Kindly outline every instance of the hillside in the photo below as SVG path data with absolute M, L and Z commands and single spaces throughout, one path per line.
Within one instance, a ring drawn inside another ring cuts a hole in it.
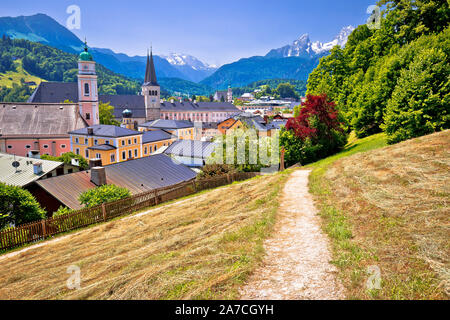
M 448 237 L 448 228 L 450 164 L 450 130 L 448 130 L 386 147 L 386 136 L 381 134 L 354 141 L 341 153 L 310 165 L 314 170 L 310 178 L 310 190 L 315 196 L 322 218 L 323 229 L 329 236 L 332 242 L 333 262 L 339 269 L 340 276 L 348 292 L 348 298 L 355 299 L 446 299 L 450 293 Z M 366 290 L 366 282 L 369 276 L 375 274 L 378 267 L 381 273 L 381 289 Z
M 288 174 L 276 174 L 270 176 L 260 177 L 210 191 L 145 212 L 89 228 L 48 242 L 44 245 L 21 252 L 12 252 L 13 256 L 0 256 L 0 299 L 191 299 L 211 299 L 236 298 L 238 286 L 245 280 L 250 271 L 256 267 L 263 254 L 262 241 L 270 232 L 278 205 L 277 197 L 287 178 Z M 70 290 L 65 286 L 69 276 L 66 271 L 72 264 L 81 268 L 81 290 Z
M 206 85 L 215 89 L 225 89 L 229 86 L 234 87 L 240 87 L 245 86 L 253 82 L 260 80 L 279 78 L 299 80 L 307 80 L 309 74 L 318 64 L 319 58 L 285 57 L 287 58 L 271 58 L 256 56 L 254 57 L 241 59 L 236 62 L 222 66 L 212 75 L 200 82 L 201 84 Z

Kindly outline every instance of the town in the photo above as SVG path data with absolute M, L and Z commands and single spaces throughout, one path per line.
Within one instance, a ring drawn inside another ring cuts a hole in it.
M 253 1 L 222 4 L 150 3 L 138 0 L 132 5 L 82 1 L 67 7 L 57 0 L 38 4 L 25 0 L 28 14 L 16 4 L 3 4 L 0 20 L 0 300 L 200 300 L 167 305 L 167 316 L 251 316 L 267 315 L 286 320 L 289 307 L 303 306 L 299 300 L 448 300 L 450 290 L 448 242 L 450 159 L 450 88 L 448 84 L 450 65 L 450 8 L 447 0 L 385 0 L 377 4 L 348 0 L 335 7 L 332 2 L 282 1 L 272 8 Z M 234 18 L 221 18 L 226 11 Z M 204 300 L 237 301 L 217 303 Z

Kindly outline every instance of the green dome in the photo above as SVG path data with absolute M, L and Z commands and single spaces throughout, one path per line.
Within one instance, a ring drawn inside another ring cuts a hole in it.
M 92 56 L 88 51 L 87 43 L 85 40 L 85 47 L 83 52 L 81 54 L 80 52 L 79 59 L 81 61 L 93 61 L 93 57 Z

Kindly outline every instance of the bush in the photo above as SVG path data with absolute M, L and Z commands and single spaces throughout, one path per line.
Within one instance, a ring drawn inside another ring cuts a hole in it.
M 0 182 L 0 229 L 7 227 L 11 224 L 15 226 L 31 222 L 40 220 L 45 218 L 45 210 L 41 208 L 39 204 L 29 191 L 17 186 L 10 186 Z
M 288 166 L 299 162 L 303 165 L 328 156 L 337 152 L 347 143 L 347 136 L 342 128 L 343 124 L 333 102 L 328 101 L 328 97 L 324 94 L 319 96 L 307 95 L 307 103 L 302 103 L 302 106 L 297 117 L 289 119 L 284 129 L 281 130 L 280 139 L 280 146 L 285 147 L 285 160 Z
M 73 212 L 73 210 L 67 207 L 62 206 L 61 205 L 57 211 L 53 213 L 53 217 L 57 217 L 69 214 Z
M 132 196 L 129 190 L 125 188 L 119 187 L 115 185 L 103 185 L 90 190 L 86 191 L 80 195 L 79 199 L 80 203 L 88 207 L 92 207 L 104 203 L 118 200 L 126 198 Z
M 72 159 L 76 159 L 79 161 L 79 165 L 82 170 L 85 170 L 89 168 L 89 165 L 86 159 L 85 159 L 80 155 L 78 155 L 72 152 L 67 152 L 58 157 L 56 157 L 48 155 L 42 155 L 40 159 L 47 160 L 63 162 L 66 164 L 71 164 Z
M 202 179 L 215 177 L 237 172 L 235 168 L 233 166 L 226 164 L 207 164 L 202 168 L 202 172 L 201 172 L 197 175 L 197 179 Z

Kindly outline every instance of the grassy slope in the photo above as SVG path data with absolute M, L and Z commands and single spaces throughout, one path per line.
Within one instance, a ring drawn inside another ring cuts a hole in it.
M 237 298 L 237 288 L 257 265 L 263 254 L 262 243 L 273 225 L 278 205 L 277 197 L 288 176 L 287 172 L 271 176 L 259 177 L 227 187 L 205 192 L 198 196 L 158 208 L 146 215 L 121 219 L 90 228 L 42 247 L 32 249 L 0 262 L 0 299 L 20 298 L 25 299 L 94 299 L 198 299 Z M 71 264 L 81 267 L 81 290 L 68 290 L 65 283 L 69 277 L 66 271 Z
M 31 75 L 26 71 L 23 68 L 21 59 L 17 59 L 19 60 L 14 61 L 16 67 L 16 71 L 8 71 L 5 73 L 0 73 L 0 86 L 5 86 L 11 88 L 13 85 L 13 83 L 20 84 L 20 80 L 23 79 L 26 81 L 33 81 L 38 85 L 41 81 L 45 81 L 38 77 Z M 34 87 L 36 86 L 31 86 Z
M 339 267 L 342 280 L 348 291 L 348 297 L 356 299 L 445 299 L 449 289 L 449 253 L 448 234 L 450 147 L 450 131 L 442 132 L 386 147 L 385 135 L 381 134 L 355 141 L 339 154 L 310 165 L 314 169 L 310 178 L 310 190 L 314 194 L 320 209 L 324 230 L 331 238 L 335 265 Z M 370 274 L 367 267 L 378 266 L 381 272 L 381 289 L 367 290 L 366 282 Z

